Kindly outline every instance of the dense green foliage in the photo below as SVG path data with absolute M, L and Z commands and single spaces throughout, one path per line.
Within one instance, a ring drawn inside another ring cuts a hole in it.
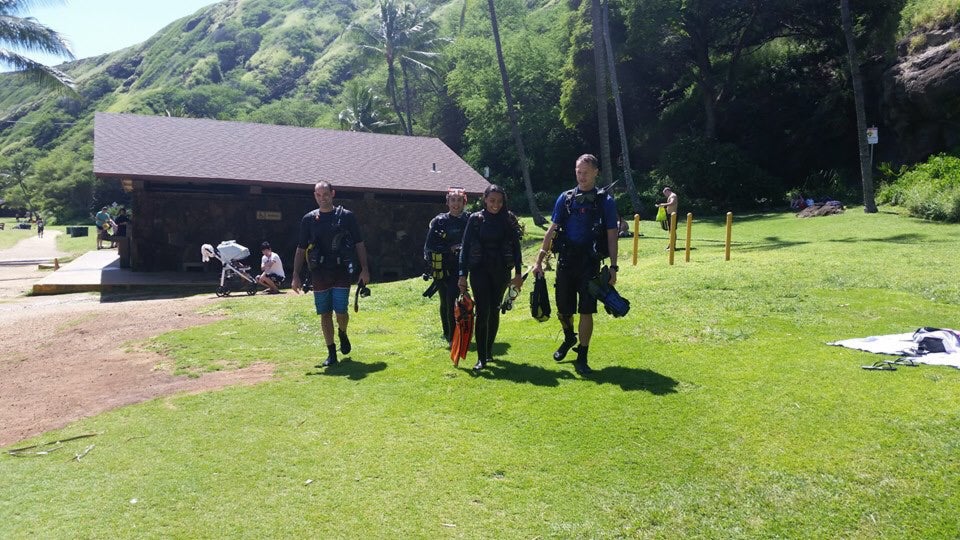
M 931 220 L 960 223 L 960 158 L 945 154 L 940 154 L 931 157 L 925 162 L 889 175 L 895 177 L 893 181 L 881 187 L 878 193 L 878 201 L 896 206 L 901 206 L 907 209 L 910 215 Z
M 556 319 L 539 324 L 529 316 L 525 288 L 515 309 L 503 317 L 493 364 L 481 377 L 451 366 L 436 320 L 436 302 L 423 299 L 421 279 L 376 285 L 351 318 L 352 359 L 326 372 L 312 367 L 325 355 L 311 298 L 295 295 L 210 298 L 206 311 L 225 320 L 164 335 L 152 343 L 182 373 L 269 363 L 277 367 L 273 382 L 195 395 L 175 395 L 99 415 L 20 443 L 16 447 L 93 433 L 43 457 L 0 456 L 5 491 L 0 500 L 0 537 L 167 538 L 245 537 L 270 538 L 953 538 L 960 529 L 957 450 L 960 439 L 960 371 L 942 366 L 901 367 L 895 372 L 864 371 L 859 367 L 887 357 L 826 346 L 827 341 L 955 324 L 960 314 L 960 286 L 953 266 L 928 262 L 952 260 L 960 246 L 960 227 L 853 209 L 842 215 L 801 220 L 785 214 L 735 216 L 731 261 L 723 261 L 723 220 L 696 221 L 691 262 L 668 265 L 663 230 L 646 220 L 637 267 L 626 261 L 631 240 L 622 240 L 618 288 L 634 305 L 625 319 L 599 314 L 591 348 L 592 377 L 578 378 L 568 362 L 556 364 L 549 355 L 562 338 Z M 90 323 L 68 317 L 59 324 L 69 327 Z M 95 445 L 79 462 L 70 458 Z
M 78 96 L 49 93 L 6 74 L 0 75 L 0 173 L 9 175 L 16 163 L 24 164 L 22 182 L 0 175 L 0 192 L 10 205 L 39 208 L 55 221 L 75 221 L 100 205 L 125 201 L 117 187 L 91 177 L 93 111 L 215 118 L 336 129 L 364 129 L 440 137 L 479 171 L 489 167 L 491 180 L 509 188 L 514 209 L 526 207 L 492 41 L 489 16 L 483 2 L 432 0 L 411 4 L 390 0 L 250 0 L 218 3 L 172 23 L 141 45 L 60 66 L 78 83 Z M 854 202 L 859 198 L 855 127 L 838 7 L 833 0 L 789 1 L 720 0 L 709 2 L 670 0 L 610 0 L 610 34 L 619 75 L 629 149 L 613 138 L 614 169 L 627 151 L 645 210 L 665 183 L 671 183 L 686 202 L 699 211 L 763 207 L 793 188 Z M 573 183 L 573 159 L 583 152 L 599 153 L 589 1 L 497 0 L 501 37 L 537 204 L 548 209 L 559 190 Z M 958 0 L 853 0 L 859 43 L 864 58 L 890 58 L 897 38 L 911 28 L 952 21 L 957 11 Z M 395 25 L 389 49 L 383 23 L 392 13 Z M 868 72 L 867 87 L 879 91 L 879 71 Z
M 916 29 L 934 27 L 944 24 L 952 24 L 960 21 L 960 0 L 907 0 L 903 9 L 900 28 L 902 34 L 906 34 Z

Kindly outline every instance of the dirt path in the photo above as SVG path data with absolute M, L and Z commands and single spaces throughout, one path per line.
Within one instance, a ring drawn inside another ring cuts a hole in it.
M 35 297 L 22 296 L 45 272 L 36 272 L 36 265 L 9 264 L 27 254 L 36 259 L 39 251 L 30 247 L 30 252 L 0 250 L 0 446 L 5 446 L 26 438 L 111 409 L 174 393 L 207 391 L 235 384 L 251 384 L 270 379 L 275 366 L 263 363 L 239 370 L 210 373 L 197 378 L 175 377 L 163 366 L 170 363 L 167 358 L 138 346 L 143 340 L 172 330 L 214 322 L 219 317 L 197 314 L 197 309 L 219 300 L 208 296 L 173 299 L 111 299 L 120 301 L 103 302 L 97 294 L 77 294 Z

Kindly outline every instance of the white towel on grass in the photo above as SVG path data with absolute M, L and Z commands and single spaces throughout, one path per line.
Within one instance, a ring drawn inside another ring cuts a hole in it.
M 925 332 L 921 329 L 915 332 L 848 339 L 828 343 L 828 345 L 839 346 L 873 353 L 893 355 L 903 357 L 920 364 L 951 366 L 960 369 L 960 331 L 944 329 L 933 332 Z M 938 336 L 943 338 L 942 344 L 947 352 L 923 352 L 918 347 L 918 339 L 924 336 Z

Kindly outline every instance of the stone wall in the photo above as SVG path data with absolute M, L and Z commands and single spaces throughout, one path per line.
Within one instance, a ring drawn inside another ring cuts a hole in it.
M 152 186 L 148 184 L 133 191 L 133 223 L 131 229 L 131 266 L 134 271 L 189 270 L 220 272 L 220 262 L 214 261 L 201 265 L 200 246 L 205 243 L 215 245 L 224 240 L 235 240 L 251 250 L 247 263 L 257 271 L 260 261 L 259 244 L 267 239 L 281 258 L 288 274 L 292 273 L 298 226 L 302 216 L 317 207 L 311 191 L 267 191 L 252 194 L 249 186 L 214 186 L 204 192 L 182 186 L 161 184 Z M 386 281 L 418 276 L 423 272 L 422 249 L 430 219 L 445 208 L 443 196 L 411 197 L 338 192 L 335 204 L 341 204 L 356 214 L 367 250 L 372 280 Z
M 912 162 L 923 160 L 931 154 L 951 149 L 960 144 L 960 44 L 960 26 L 945 26 L 940 28 L 918 30 L 905 37 L 897 46 L 898 57 L 896 62 L 884 75 L 882 107 L 885 121 L 895 133 L 898 149 L 903 161 Z

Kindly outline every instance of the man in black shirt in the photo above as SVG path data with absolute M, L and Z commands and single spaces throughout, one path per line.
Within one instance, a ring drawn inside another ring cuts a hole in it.
M 365 247 L 354 214 L 340 206 L 333 206 L 335 191 L 330 182 L 322 181 L 315 184 L 314 195 L 319 208 L 304 215 L 300 224 L 291 287 L 296 293 L 301 291 L 301 272 L 305 261 L 310 269 L 316 310 L 321 319 L 321 327 L 328 350 L 328 357 L 319 367 L 335 366 L 338 362 L 333 335 L 333 313 L 335 311 L 341 352 L 347 355 L 352 349 L 347 333 L 349 293 L 354 273 L 359 269 L 359 284 L 368 284 L 370 280 Z

